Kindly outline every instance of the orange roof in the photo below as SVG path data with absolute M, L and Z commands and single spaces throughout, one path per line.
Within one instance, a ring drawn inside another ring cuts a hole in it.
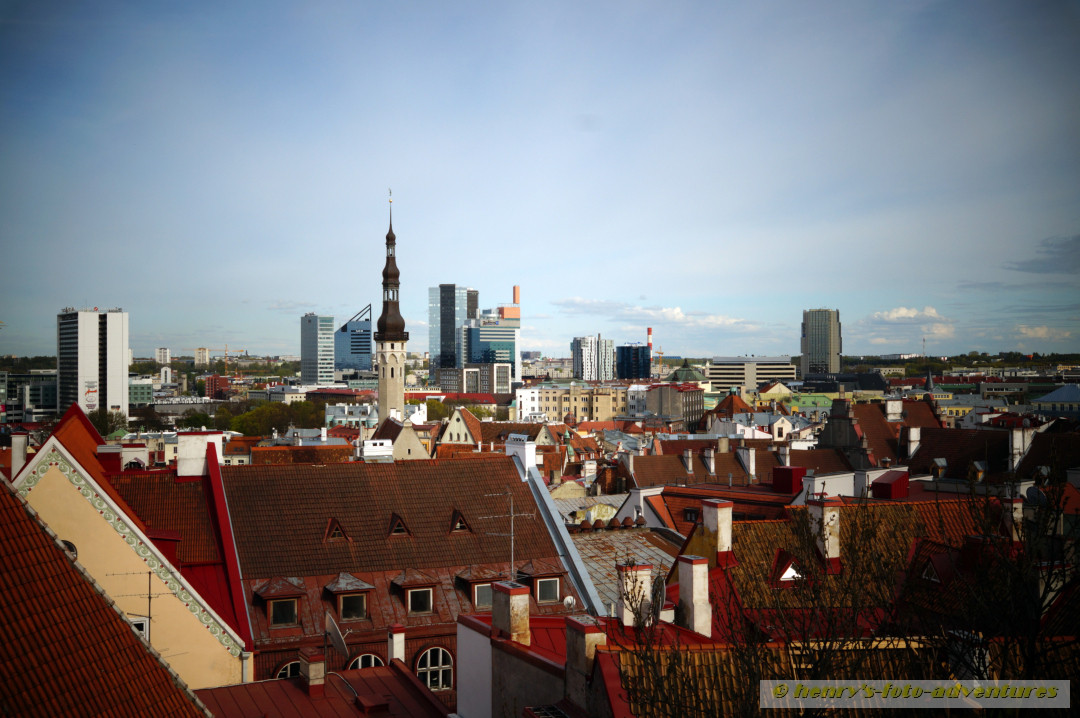
M 0 625 L 0 706 L 15 716 L 205 716 L 177 676 L 146 646 L 94 582 L 69 557 L 21 499 L 6 485 L 0 489 L 0 595 L 4 596 L 5 616 Z

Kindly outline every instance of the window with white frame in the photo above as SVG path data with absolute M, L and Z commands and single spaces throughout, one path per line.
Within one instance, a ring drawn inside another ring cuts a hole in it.
M 383 666 L 384 662 L 377 654 L 367 653 L 356 657 L 348 664 L 347 669 L 362 669 L 374 667 Z
M 536 598 L 539 603 L 545 603 L 556 602 L 560 600 L 559 589 L 559 578 L 542 578 L 536 580 Z
M 417 664 L 416 674 L 425 685 L 432 691 L 450 690 L 453 686 L 453 662 L 450 653 L 445 649 L 438 647 L 434 647 L 421 654 Z
M 417 589 L 408 589 L 407 594 L 408 612 L 410 615 L 431 613 L 433 609 L 433 589 L 429 588 L 419 588 Z
M 367 607 L 367 596 L 364 592 L 354 594 L 344 594 L 339 597 L 339 615 L 342 620 L 356 620 L 368 618 Z
M 149 641 L 150 620 L 147 616 L 129 615 L 128 619 L 131 624 L 134 631 Z
M 297 599 L 291 599 L 270 600 L 268 609 L 271 627 L 295 626 L 298 622 L 297 613 Z
M 480 608 L 485 607 L 491 607 L 493 603 L 492 585 L 489 583 L 483 583 L 473 585 L 473 599 L 474 607 Z

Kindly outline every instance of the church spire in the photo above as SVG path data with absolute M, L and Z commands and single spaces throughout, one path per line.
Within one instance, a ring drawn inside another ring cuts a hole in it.
M 386 260 L 383 272 L 383 306 L 381 314 L 377 321 L 375 341 L 407 341 L 408 334 L 405 330 L 405 323 L 400 313 L 399 302 L 400 274 L 396 264 L 396 237 L 392 228 L 392 198 L 391 196 L 389 228 L 386 238 Z

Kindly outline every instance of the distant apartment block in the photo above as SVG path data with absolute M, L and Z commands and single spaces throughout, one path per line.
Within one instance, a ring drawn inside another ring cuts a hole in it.
M 707 362 L 702 372 L 710 382 L 714 392 L 727 393 L 734 388 L 741 394 L 756 390 L 761 384 L 778 381 L 786 384 L 795 380 L 797 367 L 791 363 L 791 356 L 775 356 L 773 357 L 715 357 Z
M 372 371 L 372 332 L 371 305 L 369 304 L 340 327 L 334 334 L 334 370 L 339 371 Z
M 307 313 L 301 319 L 301 382 L 307 385 L 330 384 L 334 383 L 334 317 Z
M 512 380 L 511 375 L 512 365 L 508 363 L 471 363 L 460 369 L 437 369 L 436 380 L 441 391 L 448 393 L 465 393 L 510 394 L 512 389 Z
M 203 347 L 195 349 L 194 360 L 194 367 L 207 366 L 210 364 L 210 349 Z
M 551 421 L 560 421 L 568 415 L 573 415 L 577 421 L 608 421 L 627 414 L 627 386 L 591 386 L 574 383 L 568 385 L 554 385 L 544 384 L 529 388 L 519 388 L 515 393 L 519 419 L 536 420 L 542 415 Z
M 651 351 L 649 346 L 639 343 L 630 343 L 616 347 L 616 375 L 618 379 L 647 379 L 651 377 Z
M 3 422 L 35 422 L 52 420 L 58 417 L 57 370 L 32 370 L 28 373 L 16 373 L 0 372 L 0 406 L 3 410 Z
M 609 381 L 615 379 L 615 359 L 614 342 L 610 340 L 603 340 L 601 335 L 594 336 L 575 337 L 571 343 L 571 353 L 574 377 L 587 381 Z
M 155 362 L 162 365 L 167 365 L 171 363 L 171 352 L 169 348 L 155 348 Z
M 230 385 L 230 381 L 229 377 L 217 375 L 211 375 L 204 379 L 205 396 L 210 399 L 217 400 L 227 399 L 229 395 Z
M 58 408 L 62 411 L 73 403 L 78 403 L 86 413 L 102 407 L 128 415 L 129 395 L 128 371 L 129 343 L 128 314 L 119 308 L 102 311 L 65 308 L 57 316 L 57 364 Z
M 153 403 L 153 379 L 147 378 L 134 378 L 129 380 L 129 402 L 131 406 L 147 406 Z
M 826 309 L 812 309 L 803 312 L 801 335 L 801 375 L 805 377 L 812 374 L 835 374 L 840 372 L 842 347 L 840 318 L 838 310 Z

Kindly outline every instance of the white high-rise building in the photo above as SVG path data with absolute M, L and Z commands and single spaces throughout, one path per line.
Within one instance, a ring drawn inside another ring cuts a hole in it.
M 604 340 L 599 335 L 573 338 L 571 345 L 574 377 L 588 381 L 612 381 L 615 377 L 615 353 L 613 340 Z
M 309 312 L 301 318 L 301 380 L 303 384 L 332 384 L 334 380 L 334 317 L 317 315 Z
M 194 366 L 198 367 L 201 366 L 208 366 L 210 363 L 210 349 L 203 347 L 195 349 L 194 362 Z
M 57 363 L 58 409 L 62 412 L 75 402 L 87 413 L 102 407 L 128 415 L 129 395 L 128 375 L 129 361 L 129 329 L 128 314 L 119 308 L 106 310 L 78 310 L 69 307 L 62 310 L 57 316 Z
M 167 365 L 171 363 L 171 352 L 169 348 L 155 348 L 155 362 L 162 365 Z

